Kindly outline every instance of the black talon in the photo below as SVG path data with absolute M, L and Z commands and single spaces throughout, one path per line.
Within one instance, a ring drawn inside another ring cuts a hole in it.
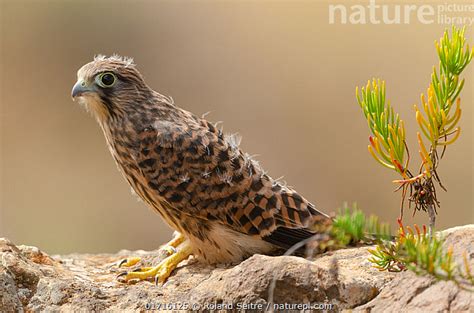
M 129 273 L 126 271 L 119 273 L 116 277 L 116 279 L 118 279 L 123 276 L 125 276 Z
M 128 262 L 128 259 L 126 258 L 124 259 L 123 259 L 119 262 L 118 266 L 119 268 L 124 264 Z

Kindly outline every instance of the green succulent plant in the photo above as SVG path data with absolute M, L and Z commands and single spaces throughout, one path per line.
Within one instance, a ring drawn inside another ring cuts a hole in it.
M 430 83 L 425 94 L 421 95 L 421 109 L 415 104 L 415 117 L 420 129 L 417 135 L 419 150 L 422 162 L 417 173 L 409 170 L 410 155 L 407 144 L 404 124 L 386 99 L 385 82 L 375 78 L 362 88 L 356 88 L 356 95 L 357 101 L 363 112 L 372 134 L 369 138 L 368 150 L 377 162 L 386 167 L 396 171 L 403 179 L 394 180 L 402 191 L 401 219 L 403 215 L 403 206 L 408 191 L 409 193 L 409 204 L 414 206 L 415 211 L 420 210 L 427 211 L 429 216 L 430 234 L 435 225 L 436 211 L 440 204 L 436 196 L 435 180 L 445 190 L 437 172 L 439 160 L 443 157 L 447 146 L 455 142 L 459 137 L 461 129 L 458 125 L 462 113 L 460 95 L 465 81 L 459 77 L 463 71 L 472 59 L 474 52 L 466 43 L 465 34 L 465 28 L 460 29 L 453 26 L 450 36 L 447 29 L 440 41 L 435 43 L 439 59 L 439 68 L 434 67 Z M 424 144 L 423 135 L 429 143 L 429 148 Z
M 371 255 L 368 260 L 379 270 L 397 272 L 408 270 L 412 271 L 418 275 L 427 275 L 439 280 L 452 281 L 465 290 L 474 291 L 474 278 L 468 260 L 467 254 L 463 253 L 463 264 L 458 265 L 454 260 L 452 247 L 446 248 L 444 239 L 442 235 L 430 236 L 425 225 L 421 228 L 416 225 L 412 228 L 404 225 L 398 218 L 398 235 L 392 236 L 390 231 L 389 224 L 380 222 L 376 216 L 367 216 L 355 206 L 349 208 L 346 203 L 335 217 L 333 223 L 328 225 L 326 231 L 330 240 L 319 241 L 320 250 L 330 250 L 363 244 L 375 244 L 375 247 L 368 250 Z

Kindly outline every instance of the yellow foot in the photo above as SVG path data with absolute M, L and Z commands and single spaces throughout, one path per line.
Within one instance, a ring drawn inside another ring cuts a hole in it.
M 180 262 L 188 258 L 191 254 L 192 250 L 189 243 L 183 243 L 175 253 L 169 256 L 162 261 L 156 266 L 152 267 L 147 267 L 139 268 L 129 272 L 123 272 L 118 275 L 117 278 L 119 281 L 126 282 L 131 282 L 144 280 L 148 280 L 154 278 L 156 284 L 165 282 L 172 272 L 177 266 Z
M 160 250 L 166 252 L 166 256 L 169 256 L 177 252 L 176 248 L 183 242 L 184 242 L 185 238 L 181 233 L 175 232 L 175 238 L 174 238 L 166 244 L 160 247 Z M 141 257 L 131 257 L 124 259 L 119 262 L 118 267 L 130 267 L 135 265 L 141 261 Z
M 118 267 L 130 267 L 136 264 L 141 261 L 141 258 L 139 257 L 132 257 L 124 259 L 119 262 Z

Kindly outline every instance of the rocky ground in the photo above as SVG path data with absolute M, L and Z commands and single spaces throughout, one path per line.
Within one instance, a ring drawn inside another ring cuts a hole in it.
M 309 308 L 336 311 L 347 309 L 368 312 L 448 312 L 472 312 L 474 307 L 473 293 L 460 289 L 452 282 L 438 282 L 430 278 L 417 276 L 410 272 L 395 273 L 381 272 L 373 268 L 367 260 L 367 247 L 348 249 L 328 253 L 312 261 L 297 257 L 256 255 L 235 266 L 210 267 L 201 265 L 192 260 L 184 261 L 163 286 L 155 286 L 153 282 L 141 282 L 129 285 L 118 282 L 115 278 L 117 274 L 117 262 L 128 256 L 140 256 L 150 263 L 160 257 L 159 251 L 122 251 L 116 254 L 76 254 L 64 256 L 49 256 L 35 247 L 15 245 L 6 239 L 0 239 L 0 311 L 98 311 L 107 310 L 120 311 L 167 310 L 257 309 L 267 309 L 273 281 L 273 301 L 276 309 L 293 309 L 298 310 Z M 472 268 L 474 268 L 474 224 L 446 230 L 447 244 L 453 246 L 456 260 L 461 263 L 461 252 L 466 251 Z

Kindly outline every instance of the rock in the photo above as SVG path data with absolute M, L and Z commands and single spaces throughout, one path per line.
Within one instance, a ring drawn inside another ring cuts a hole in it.
M 310 261 L 300 257 L 255 255 L 237 265 L 204 266 L 191 259 L 183 262 L 163 286 L 157 286 L 148 281 L 127 285 L 116 281 L 115 277 L 118 273 L 117 262 L 128 256 L 139 256 L 147 263 L 153 263 L 162 257 L 158 251 L 121 251 L 116 254 L 75 254 L 64 256 L 50 256 L 35 247 L 16 246 L 6 239 L 0 239 L 0 311 L 79 311 L 125 310 L 140 311 L 150 309 L 162 310 L 213 309 L 268 309 L 269 298 L 272 293 L 274 308 L 302 310 L 310 306 L 331 311 L 353 309 L 361 311 L 404 310 L 408 308 L 418 310 L 465 310 L 473 304 L 454 284 L 447 282 L 437 282 L 429 278 L 416 276 L 410 272 L 397 273 L 381 272 L 373 268 L 368 261 L 368 247 L 363 247 L 333 251 Z M 462 250 L 473 246 L 474 225 L 448 231 L 447 242 L 452 242 Z M 470 261 L 474 259 L 474 252 L 470 250 Z M 461 255 L 454 250 L 456 258 Z

